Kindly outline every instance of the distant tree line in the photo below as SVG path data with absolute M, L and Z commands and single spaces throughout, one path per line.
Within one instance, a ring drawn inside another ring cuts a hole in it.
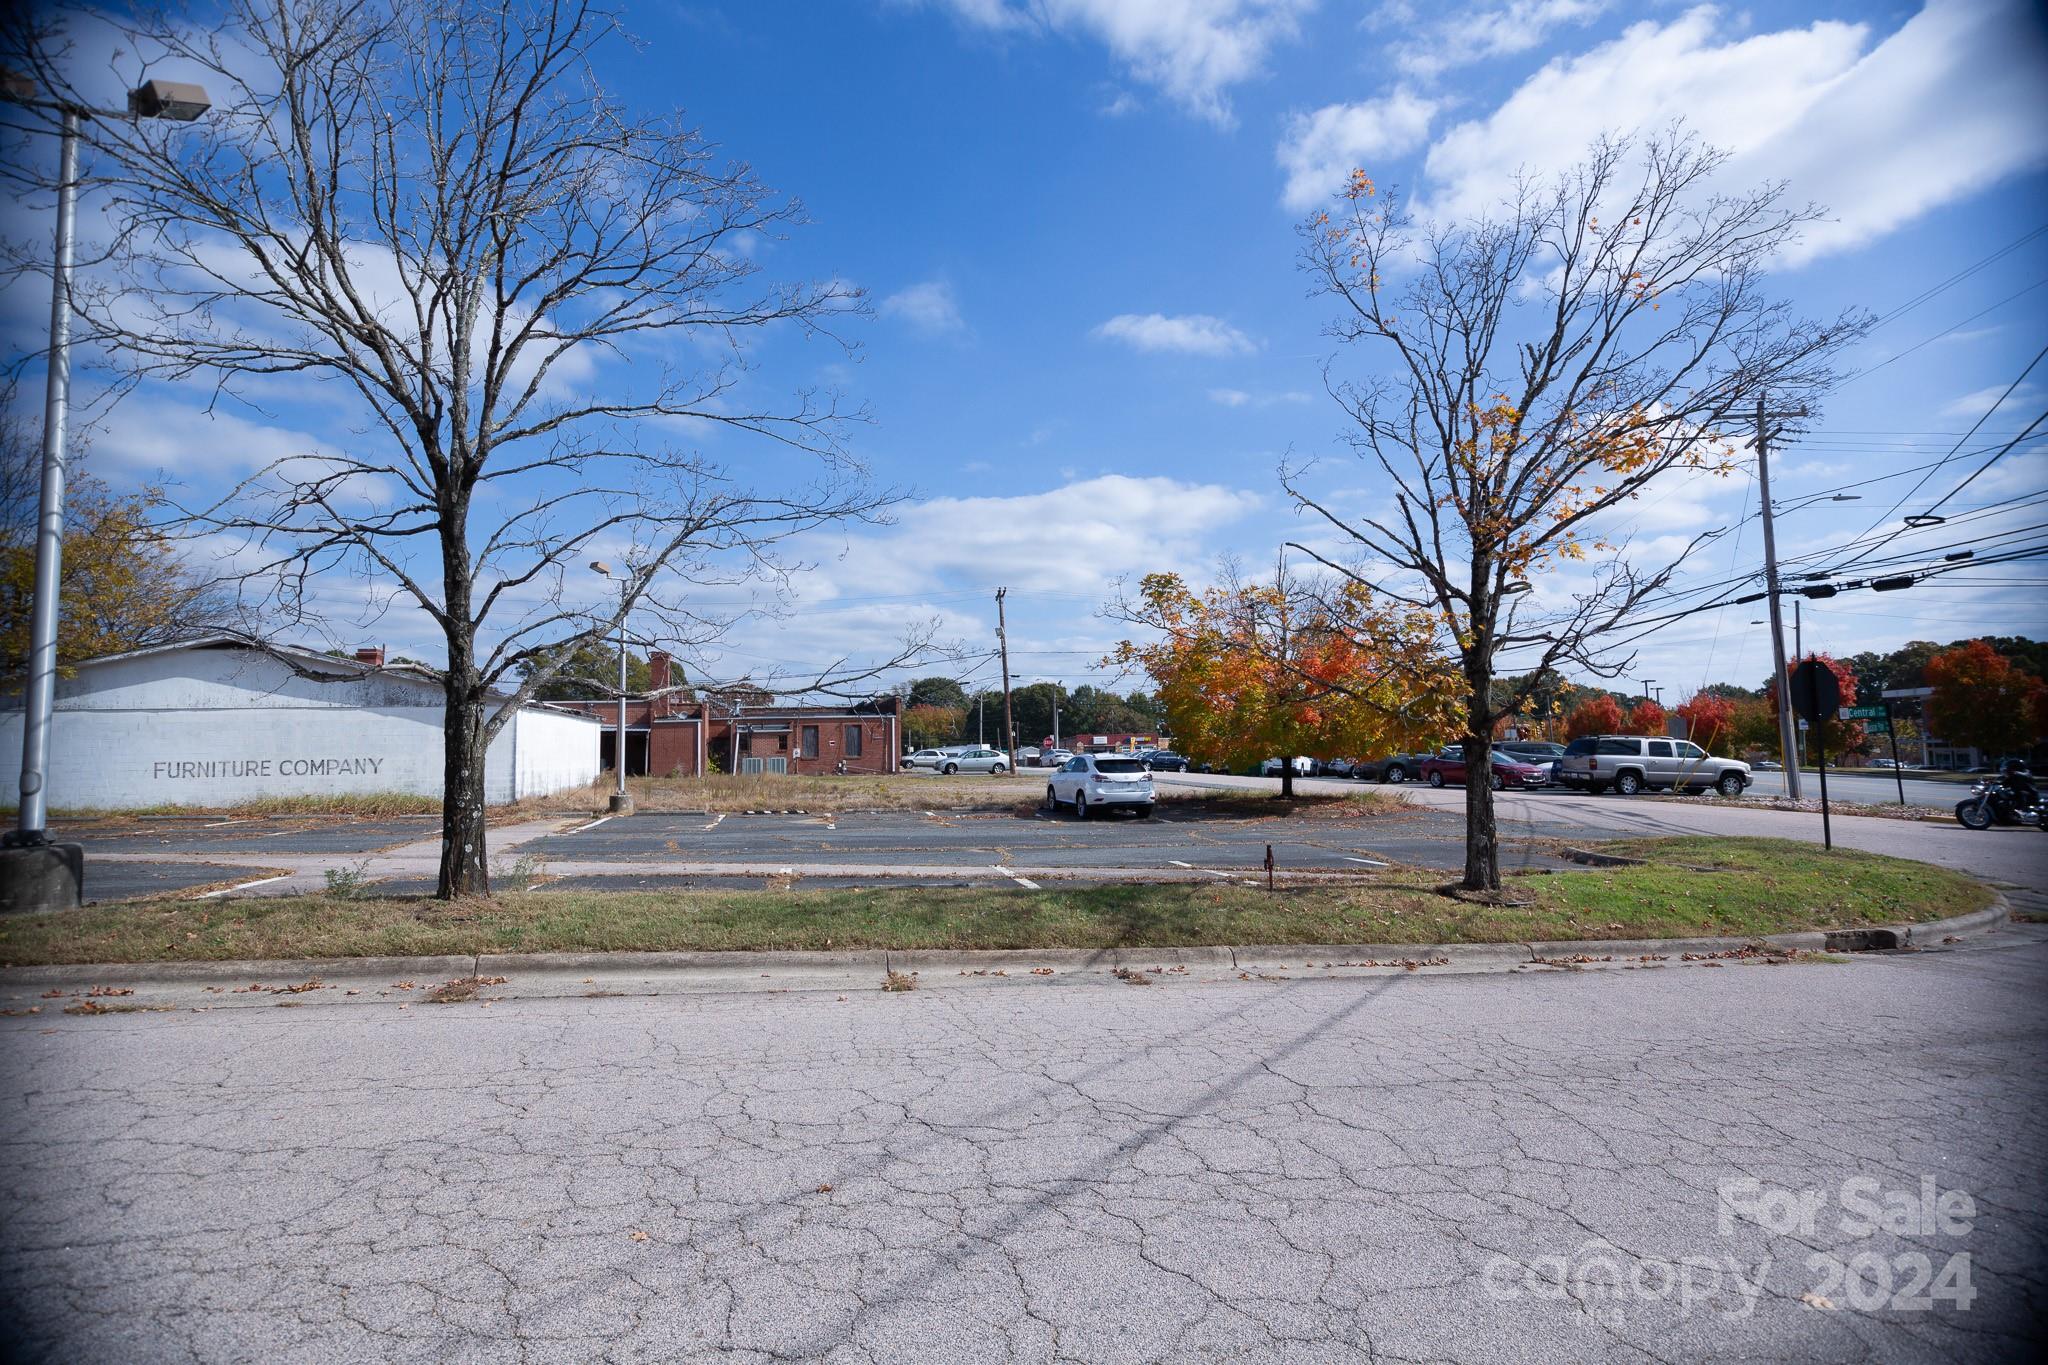
M 1166 712 L 1155 695 L 1138 689 L 1121 695 L 1110 689 L 1085 685 L 1069 690 L 1063 684 L 1040 682 L 1011 688 L 1011 707 L 1018 746 L 1032 746 L 1054 733 L 1056 706 L 1060 736 L 1067 738 L 1080 733 L 1158 733 Z M 931 675 L 911 681 L 904 690 L 903 734 L 906 745 L 915 748 L 981 741 L 1002 747 L 1003 696 L 999 687 L 972 690 L 955 678 Z

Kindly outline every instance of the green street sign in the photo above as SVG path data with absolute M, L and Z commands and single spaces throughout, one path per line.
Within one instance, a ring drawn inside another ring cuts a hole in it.
M 1888 735 L 1892 732 L 1888 722 L 1880 721 L 1866 723 L 1865 730 L 1868 735 Z
M 1887 716 L 1887 709 L 1883 706 L 1854 706 L 1840 708 L 1839 715 L 1842 720 L 1884 720 Z

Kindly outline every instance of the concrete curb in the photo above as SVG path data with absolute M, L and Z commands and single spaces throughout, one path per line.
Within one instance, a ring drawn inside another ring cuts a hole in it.
M 1506 971 L 1543 963 L 1545 959 L 1674 957 L 1733 953 L 1761 945 L 1790 952 L 1912 946 L 2001 924 L 2012 911 L 2005 894 L 1995 891 L 1992 906 L 1966 914 L 1920 924 L 1791 932 L 1760 937 L 1537 941 L 1461 944 L 1321 944 L 988 950 L 909 950 L 547 953 L 206 962 L 75 964 L 0 968 L 0 997 L 40 988 L 110 986 L 173 988 L 321 980 L 334 983 L 412 981 L 425 985 L 468 976 L 545 978 L 537 995 L 630 993 L 622 990 L 570 992 L 567 985 L 630 986 L 643 995 L 693 975 L 707 985 L 784 981 L 795 989 L 865 989 L 890 971 L 921 974 L 935 984 L 949 976 L 1066 976 L 1160 969 L 1229 974 L 1314 967 L 1394 971 Z

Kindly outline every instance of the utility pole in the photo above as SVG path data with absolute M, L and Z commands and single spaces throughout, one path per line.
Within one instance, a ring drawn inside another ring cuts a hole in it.
M 1755 438 L 1765 562 L 1766 590 L 1778 702 L 1779 731 L 1787 794 L 1794 800 L 1801 799 L 1801 778 L 1789 679 L 1783 641 L 1779 580 L 1767 455 L 1770 436 L 1764 396 L 1760 393 L 1757 400 Z
M 1053 685 L 1052 700 L 1053 735 L 1053 748 L 1058 749 L 1060 745 L 1059 694 L 1061 687 L 1056 681 Z
M 998 610 L 998 636 L 1001 661 L 1003 696 L 1003 747 L 1010 771 L 1015 772 L 1014 731 L 1010 677 L 1008 665 L 1005 606 L 1006 587 L 997 589 L 995 596 Z

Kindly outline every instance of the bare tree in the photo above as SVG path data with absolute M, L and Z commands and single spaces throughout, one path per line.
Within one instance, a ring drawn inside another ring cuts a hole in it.
M 1425 227 L 1357 172 L 1335 208 L 1302 225 L 1303 268 L 1341 311 L 1328 333 L 1345 346 L 1374 344 L 1387 367 L 1372 377 L 1328 383 L 1354 426 L 1347 438 L 1385 500 L 1365 516 L 1348 515 L 1297 466 L 1281 475 L 1296 503 L 1338 533 L 1343 549 L 1299 547 L 1375 593 L 1438 613 L 1447 652 L 1461 664 L 1468 772 L 1465 889 L 1499 891 L 1498 837 L 1489 774 L 1493 728 L 1548 671 L 1565 665 L 1608 676 L 1628 663 L 1612 638 L 1665 589 L 1689 550 L 1639 564 L 1615 529 L 1630 502 L 1653 482 L 1684 470 L 1726 472 L 1733 455 L 1727 431 L 1752 416 L 1760 396 L 1782 409 L 1815 401 L 1829 384 L 1829 359 L 1866 326 L 1852 313 L 1824 323 L 1798 318 L 1764 291 L 1764 267 L 1819 211 L 1786 204 L 1783 185 L 1724 196 L 1709 185 L 1724 156 L 1676 129 L 1661 138 L 1601 140 L 1577 168 L 1548 183 L 1521 182 L 1496 217 Z M 1525 677 L 1518 686 L 1495 691 L 1496 660 L 1508 654 Z
M 333 402 L 340 412 L 323 447 L 269 463 L 222 497 L 183 504 L 182 529 L 221 545 L 273 628 L 316 620 L 351 573 L 357 599 L 423 611 L 445 639 L 445 791 L 440 896 L 486 892 L 484 756 L 503 725 L 580 647 L 613 634 L 627 617 L 677 651 L 714 639 L 732 621 L 689 609 L 682 587 L 787 573 L 778 545 L 835 519 L 875 517 L 892 498 L 872 490 L 841 444 L 847 413 L 807 392 L 781 403 L 756 399 L 746 379 L 744 338 L 770 330 L 824 335 L 863 300 L 842 283 L 775 285 L 760 279 L 753 248 L 801 221 L 800 211 L 675 118 L 641 116 L 605 94 L 594 58 L 624 40 L 613 15 L 576 0 L 515 0 L 500 8 L 436 0 L 226 0 L 220 27 L 199 32 L 181 18 L 102 16 L 122 33 L 122 62 L 206 84 L 214 107 L 198 125 L 99 119 L 88 123 L 90 172 L 110 235 L 99 287 L 79 291 L 83 336 L 142 379 L 207 384 L 215 400 Z M 766 437 L 764 468 L 745 476 L 686 447 L 721 429 Z M 72 100 L 61 34 L 17 45 L 40 87 Z M 612 562 L 620 584 L 601 589 L 582 566 L 593 557 Z

